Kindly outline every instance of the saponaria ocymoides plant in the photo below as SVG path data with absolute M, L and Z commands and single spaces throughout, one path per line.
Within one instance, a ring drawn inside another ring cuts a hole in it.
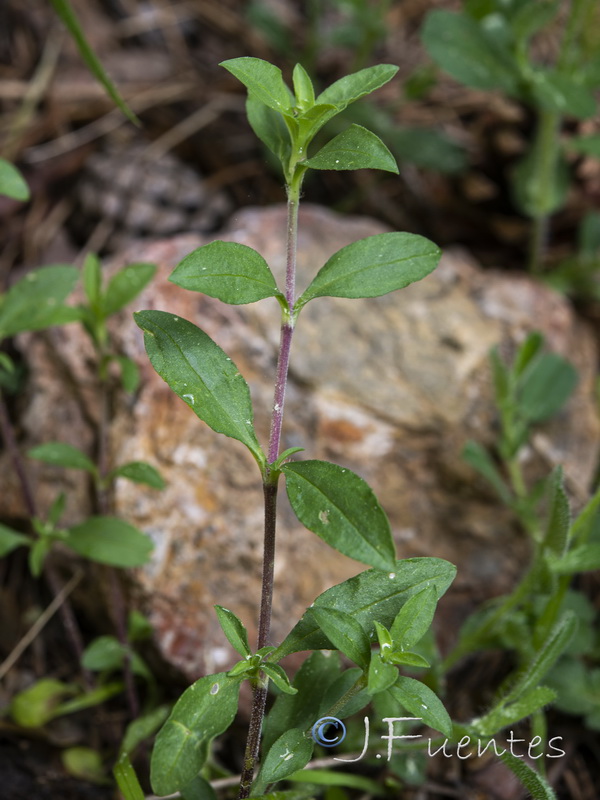
M 359 476 L 343 466 L 317 460 L 292 460 L 300 448 L 280 450 L 286 388 L 294 331 L 305 305 L 320 297 L 371 298 L 393 292 L 427 276 L 437 265 L 441 251 L 427 239 L 410 233 L 387 232 L 360 240 L 336 252 L 315 274 L 307 289 L 296 295 L 298 211 L 303 180 L 308 170 L 344 170 L 372 168 L 398 172 L 385 143 L 364 127 L 352 125 L 315 151 L 310 143 L 326 123 L 352 103 L 387 83 L 397 71 L 393 65 L 377 65 L 342 78 L 317 95 L 305 70 L 298 64 L 293 71 L 293 93 L 285 83 L 278 67 L 256 58 L 236 58 L 222 63 L 248 90 L 247 115 L 254 132 L 281 163 L 287 195 L 287 258 L 285 283 L 281 288 L 263 257 L 257 251 L 236 242 L 216 241 L 195 250 L 176 267 L 170 280 L 185 289 L 201 292 L 230 304 L 245 304 L 275 297 L 280 307 L 280 337 L 269 440 L 264 450 L 255 433 L 250 389 L 231 358 L 194 323 L 166 311 L 140 311 L 134 316 L 144 335 L 146 350 L 156 371 L 197 416 L 217 432 L 244 443 L 255 460 L 264 495 L 264 560 L 257 646 L 252 652 L 244 625 L 231 609 L 215 606 L 224 634 L 242 659 L 231 670 L 202 677 L 183 693 L 156 739 L 151 762 L 151 781 L 154 792 L 214 799 L 215 793 L 201 771 L 206 765 L 212 740 L 230 727 L 237 712 L 240 682 L 250 680 L 253 700 L 238 797 L 270 797 L 270 787 L 299 773 L 311 760 L 317 739 L 313 725 L 329 717 L 337 723 L 374 701 L 402 715 L 402 710 L 458 745 L 471 735 L 488 742 L 496 731 L 535 712 L 555 696 L 538 684 L 573 634 L 573 619 L 561 618 L 535 650 L 527 666 L 486 717 L 471 724 L 453 724 L 437 694 L 423 681 L 400 674 L 397 667 L 426 668 L 429 662 L 415 649 L 430 628 L 437 602 L 454 578 L 455 566 L 439 558 L 396 559 L 390 523 L 371 489 Z M 278 487 L 283 478 L 291 506 L 301 523 L 340 552 L 372 567 L 319 596 L 279 646 L 270 642 Z M 544 778 L 511 752 L 500 756 L 538 798 L 554 797 Z M 291 683 L 279 662 L 285 655 L 314 650 Z M 134 777 L 125 757 L 115 770 L 126 797 Z M 269 681 L 280 693 L 264 721 Z M 356 665 L 341 671 L 340 653 Z M 294 790 L 278 792 L 276 797 L 298 797 Z M 324 657 L 322 650 L 337 651 L 334 657 Z

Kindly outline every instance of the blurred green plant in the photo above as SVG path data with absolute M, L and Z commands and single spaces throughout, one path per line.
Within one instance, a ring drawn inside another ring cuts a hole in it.
M 583 300 L 600 300 L 600 213 L 591 210 L 584 216 L 579 225 L 575 252 L 557 264 L 555 268 L 544 276 L 546 282 L 554 288 L 576 299 Z
M 124 100 L 114 83 L 110 78 L 91 46 L 82 28 L 72 5 L 68 0 L 50 0 L 51 4 L 76 44 L 84 62 L 92 75 L 103 87 L 118 108 L 135 124 L 139 124 L 139 120 Z
M 561 645 L 560 659 L 547 672 L 546 683 L 556 696 L 556 706 L 563 711 L 583 714 L 591 727 L 600 727 L 600 699 L 597 692 L 599 643 L 595 622 L 596 611 L 583 594 L 570 588 L 575 575 L 600 568 L 600 489 L 596 492 L 577 517 L 573 520 L 561 470 L 558 466 L 546 479 L 530 485 L 522 472 L 522 455 L 529 444 L 533 426 L 555 415 L 570 396 L 576 381 L 576 372 L 566 360 L 543 350 L 543 338 L 535 332 L 524 341 L 510 365 L 501 360 L 496 349 L 490 355 L 500 422 L 500 435 L 492 452 L 473 442 L 466 443 L 464 458 L 490 485 L 498 496 L 513 512 L 531 539 L 531 562 L 514 590 L 506 596 L 495 599 L 476 611 L 461 629 L 457 643 L 442 665 L 446 671 L 468 654 L 481 649 L 496 648 L 511 651 L 517 658 L 516 676 L 524 674 L 541 643 L 552 639 L 552 631 L 571 631 L 568 650 Z M 547 728 L 542 708 L 534 713 L 533 730 L 542 736 Z M 510 687 L 515 678 L 510 675 L 504 684 Z
M 597 153 L 600 148 L 600 137 L 596 135 L 569 139 L 564 128 L 565 118 L 588 119 L 597 114 L 597 102 L 594 92 L 600 85 L 600 58 L 598 54 L 598 7 L 595 0 L 573 0 L 568 6 L 568 17 L 561 27 L 563 34 L 558 53 L 552 65 L 537 62 L 532 45 L 535 36 L 552 24 L 564 5 L 556 0 L 465 0 L 462 13 L 438 9 L 429 12 L 422 31 L 422 40 L 429 55 L 440 68 L 465 85 L 486 91 L 501 91 L 532 109 L 537 119 L 536 133 L 531 146 L 512 171 L 511 180 L 514 199 L 519 210 L 532 219 L 533 229 L 528 267 L 533 272 L 541 272 L 550 216 L 564 206 L 570 181 L 566 153 L 570 150 L 582 153 Z

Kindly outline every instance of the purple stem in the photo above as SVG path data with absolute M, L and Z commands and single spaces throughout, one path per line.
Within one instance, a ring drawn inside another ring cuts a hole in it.
M 295 287 L 299 194 L 299 181 L 288 188 L 287 253 L 285 296 L 288 304 L 281 326 L 280 342 L 268 450 L 268 462 L 273 463 L 279 456 L 285 397 L 294 324 L 293 319 Z M 263 485 L 264 497 L 264 541 L 261 598 L 257 650 L 269 644 L 273 590 L 276 530 L 277 476 L 272 477 L 268 468 Z M 249 798 L 260 745 L 260 741 L 267 696 L 267 680 L 256 682 L 253 688 L 253 701 L 238 800 Z

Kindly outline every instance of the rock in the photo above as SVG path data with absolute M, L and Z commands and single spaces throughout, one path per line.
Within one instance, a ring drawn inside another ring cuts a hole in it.
M 442 608 L 446 643 L 452 641 L 458 620 L 473 603 L 510 589 L 526 562 L 529 545 L 508 514 L 459 456 L 466 439 L 492 443 L 497 419 L 491 400 L 488 352 L 494 344 L 511 353 L 530 329 L 541 329 L 551 349 L 572 359 L 581 375 L 576 392 L 559 418 L 536 433 L 526 466 L 532 476 L 542 476 L 556 463 L 562 463 L 576 503 L 586 497 L 598 456 L 594 385 L 596 347 L 592 334 L 563 298 L 523 275 L 480 270 L 464 252 L 447 252 L 439 268 L 424 281 L 382 298 L 363 300 L 320 298 L 307 305 L 300 318 L 293 345 L 283 447 L 304 446 L 303 457 L 329 459 L 355 470 L 373 486 L 390 518 L 400 558 L 427 554 L 446 558 L 459 566 L 458 577 Z M 155 374 L 145 355 L 141 334 L 131 319 L 130 309 L 114 320 L 113 333 L 119 349 L 139 363 L 143 379 L 137 395 L 119 400 L 111 427 L 112 464 L 141 459 L 157 466 L 169 485 L 160 493 L 119 479 L 114 492 L 115 511 L 150 534 L 156 544 L 152 562 L 134 577 L 163 654 L 191 678 L 229 666 L 236 659 L 219 629 L 212 607 L 217 602 L 239 613 L 255 640 L 259 597 L 262 532 L 262 494 L 255 462 L 242 445 L 212 432 Z M 166 281 L 173 267 L 188 252 L 210 239 L 190 234 L 129 251 L 127 259 L 158 262 L 159 274 L 134 307 L 166 309 L 200 325 L 231 356 L 251 387 L 259 436 L 266 443 L 279 331 L 278 305 L 273 298 L 250 306 L 228 306 L 202 295 L 185 291 Z M 31 378 L 21 420 L 25 447 L 56 438 L 91 447 L 96 409 L 93 383 L 85 360 L 91 356 L 81 331 L 73 326 L 25 338 Z M 278 643 L 318 594 L 362 569 L 356 562 L 336 553 L 296 522 L 282 490 L 275 576 L 272 641 Z M 301 212 L 298 273 L 300 289 L 333 252 L 356 239 L 387 229 L 369 219 L 341 217 L 320 207 L 306 206 Z M 253 246 L 263 254 L 280 280 L 284 269 L 285 208 L 244 209 L 232 219 L 220 237 Z M 81 519 L 90 509 L 84 477 L 33 464 L 43 507 L 66 485 L 73 492 L 68 511 L 72 519 Z M 13 482 L 0 505 L 1 516 L 22 514 Z M 83 386 L 76 397 L 57 376 L 62 367 L 77 375 Z

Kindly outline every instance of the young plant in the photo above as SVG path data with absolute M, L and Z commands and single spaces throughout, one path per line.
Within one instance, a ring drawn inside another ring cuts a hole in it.
M 299 316 L 306 304 L 322 296 L 353 298 L 381 296 L 427 276 L 437 265 L 441 251 L 425 238 L 405 232 L 374 235 L 345 247 L 330 258 L 298 298 L 295 284 L 298 212 L 302 183 L 308 170 L 377 168 L 396 173 L 398 169 L 387 147 L 373 132 L 353 124 L 315 152 L 311 144 L 324 125 L 355 101 L 390 81 L 398 68 L 381 64 L 344 77 L 316 96 L 311 80 L 300 64 L 293 71 L 293 93 L 285 86 L 280 69 L 257 58 L 236 58 L 222 64 L 248 88 L 247 114 L 253 130 L 281 163 L 287 194 L 287 267 L 284 287 L 280 287 L 261 254 L 239 243 L 217 241 L 193 251 L 177 266 L 170 279 L 183 288 L 198 291 L 235 305 L 275 297 L 281 310 L 280 340 L 269 441 L 265 451 L 257 439 L 248 385 L 231 359 L 204 332 L 189 321 L 164 311 L 141 311 L 134 318 L 143 331 L 146 349 L 154 368 L 180 398 L 215 431 L 242 442 L 255 459 L 264 494 L 264 556 L 257 648 L 252 653 L 244 626 L 231 610 L 216 607 L 223 630 L 242 660 L 229 671 L 203 677 L 183 694 L 156 740 L 151 763 L 151 785 L 159 795 L 207 784 L 198 774 L 206 761 L 210 742 L 230 726 L 236 714 L 240 681 L 251 680 L 253 703 L 238 797 L 261 796 L 268 786 L 303 768 L 311 758 L 314 742 L 309 735 L 311 725 L 325 711 L 339 716 L 366 705 L 371 696 L 393 685 L 410 703 L 421 696 L 425 722 L 449 734 L 449 718 L 429 688 L 416 680 L 408 693 L 394 664 L 410 662 L 411 653 L 402 653 L 404 641 L 395 620 L 412 596 L 427 591 L 426 629 L 436 603 L 454 577 L 454 566 L 435 557 L 397 561 L 388 519 L 369 486 L 351 470 L 319 460 L 289 461 L 299 447 L 281 452 L 280 444 L 292 339 Z M 278 485 L 283 476 L 289 500 L 299 520 L 338 551 L 374 567 L 320 595 L 279 647 L 271 646 L 269 637 L 273 589 Z M 292 652 L 323 649 L 339 650 L 358 667 L 301 689 L 291 685 L 278 661 Z M 254 783 L 269 680 L 286 696 L 302 695 L 295 713 L 269 725 L 268 747 L 263 750 L 260 773 Z M 372 653 L 370 643 L 378 636 L 383 638 L 380 652 Z
M 36 330 L 70 321 L 81 321 L 92 340 L 98 356 L 97 365 L 102 409 L 98 448 L 100 466 L 75 446 L 60 442 L 47 442 L 28 451 L 29 457 L 57 466 L 84 471 L 92 476 L 101 513 L 78 525 L 63 529 L 58 526 L 64 512 L 66 499 L 64 495 L 58 495 L 44 520 L 36 513 L 32 514 L 32 526 L 37 538 L 33 539 L 3 526 L 0 530 L 1 553 L 5 555 L 20 545 L 30 546 L 30 569 L 36 577 L 40 574 L 46 557 L 54 542 L 59 541 L 79 554 L 103 564 L 124 567 L 139 566 L 147 561 L 152 546 L 149 538 L 124 521 L 108 515 L 108 507 L 103 495 L 117 477 L 122 477 L 160 489 L 164 484 L 158 472 L 150 465 L 138 462 L 131 462 L 109 470 L 106 465 L 106 407 L 108 403 L 108 366 L 113 361 L 119 364 L 124 387 L 133 392 L 137 384 L 137 370 L 133 362 L 111 351 L 106 324 L 108 317 L 128 304 L 150 280 L 155 270 L 154 264 L 130 264 L 114 276 L 104 292 L 101 285 L 100 265 L 96 257 L 91 254 L 86 260 L 83 271 L 84 287 L 88 302 L 78 307 L 62 305 L 80 275 L 78 270 L 68 266 L 47 267 L 30 273 L 5 295 L 0 306 L 0 339 L 28 330 Z M 3 353 L 1 382 L 14 371 L 14 366 Z
M 571 0 L 559 53 L 552 66 L 538 63 L 532 53 L 531 39 L 555 19 L 562 4 L 550 0 L 537 2 L 526 0 L 464 0 L 464 11 L 457 13 L 440 9 L 430 12 L 422 32 L 423 43 L 431 58 L 455 79 L 475 89 L 501 91 L 532 108 L 537 116 L 537 129 L 530 149 L 516 166 L 512 174 L 513 195 L 519 209 L 533 220 L 533 229 L 529 265 L 533 273 L 541 270 L 550 216 L 564 205 L 569 182 L 569 174 L 565 155 L 567 149 L 585 153 L 599 149 L 598 136 L 582 137 L 560 142 L 565 118 L 588 119 L 596 113 L 597 105 L 594 92 L 600 84 L 600 64 L 594 32 L 597 28 L 597 4 L 592 0 Z
M 522 659 L 527 660 L 558 618 L 568 583 L 557 579 L 556 568 L 551 566 L 557 558 L 560 564 L 576 542 L 572 534 L 577 528 L 577 522 L 572 527 L 570 510 L 561 468 L 557 468 L 544 480 L 529 487 L 522 466 L 522 452 L 529 442 L 533 426 L 552 418 L 567 401 L 577 382 L 577 373 L 569 362 L 555 354 L 543 352 L 543 337 L 538 333 L 531 333 L 519 348 L 512 363 L 506 364 L 495 349 L 490 352 L 490 359 L 500 423 L 500 430 L 495 452 L 491 453 L 477 443 L 468 441 L 463 452 L 464 459 L 491 485 L 501 501 L 511 509 L 531 541 L 532 561 L 516 588 L 506 597 L 477 612 L 466 624 L 453 651 L 446 660 L 446 666 L 450 666 L 467 653 L 490 645 L 504 630 L 504 643 L 518 644 Z M 546 616 L 543 611 L 550 594 L 553 608 L 548 607 Z
M 281 331 L 269 441 L 265 452 L 257 439 L 248 385 L 228 356 L 195 324 L 164 311 L 142 311 L 135 314 L 152 366 L 182 400 L 215 431 L 242 442 L 255 458 L 263 488 L 265 531 L 262 587 L 257 650 L 251 650 L 245 627 L 232 610 L 215 606 L 222 629 L 241 659 L 231 670 L 203 677 L 184 692 L 157 737 L 151 760 L 151 784 L 157 795 L 178 792 L 187 797 L 214 798 L 206 767 L 212 740 L 229 728 L 236 714 L 240 681 L 249 679 L 254 694 L 238 798 L 272 798 L 271 787 L 283 780 L 302 781 L 316 744 L 331 744 L 327 720 L 335 726 L 373 701 L 382 707 L 407 711 L 460 747 L 471 737 L 487 739 L 505 726 L 540 711 L 556 694 L 538 684 L 567 645 L 575 624 L 571 615 L 549 620 L 519 675 L 488 714 L 469 723 L 453 724 L 439 698 L 424 681 L 399 674 L 397 667 L 428 668 L 430 647 L 418 644 L 429 630 L 438 600 L 454 578 L 454 566 L 437 558 L 396 559 L 388 520 L 369 486 L 349 469 L 319 460 L 290 461 L 299 448 L 280 451 L 286 385 L 294 330 L 304 305 L 322 296 L 352 298 L 381 296 L 424 277 L 436 267 L 440 251 L 422 236 L 391 232 L 363 239 L 336 252 L 316 274 L 306 290 L 296 297 L 295 274 L 299 200 L 303 178 L 309 169 L 396 168 L 387 148 L 372 132 L 354 124 L 316 151 L 312 141 L 323 125 L 356 100 L 387 82 L 397 69 L 384 64 L 344 77 L 317 96 L 303 67 L 294 67 L 292 94 L 275 66 L 254 58 L 238 58 L 222 64 L 248 88 L 248 118 L 256 134 L 280 160 L 288 198 L 286 279 L 281 289 L 260 253 L 238 243 L 217 241 L 191 252 L 175 269 L 170 279 L 183 288 L 202 292 L 228 303 L 241 304 L 274 297 L 281 309 Z M 319 595 L 281 644 L 271 646 L 269 634 L 273 588 L 278 486 L 283 477 L 291 506 L 300 522 L 340 552 L 373 567 Z M 554 797 L 545 780 L 511 753 L 501 757 L 538 799 Z M 279 662 L 288 654 L 313 650 L 291 684 Z M 129 799 L 139 796 L 139 789 L 124 758 L 116 771 Z M 269 681 L 280 692 L 263 725 Z M 357 666 L 342 670 L 340 653 Z M 255 775 L 263 732 L 260 771 Z M 299 797 L 296 789 L 276 796 Z
M 124 568 L 142 566 L 148 559 L 153 546 L 150 538 L 129 523 L 111 514 L 110 491 L 115 479 L 121 477 L 159 489 L 165 485 L 160 475 L 149 463 L 133 462 L 110 468 L 108 461 L 107 436 L 113 386 L 109 369 L 112 362 L 118 364 L 124 389 L 134 391 L 138 381 L 137 367 L 130 360 L 113 351 L 107 327 L 107 319 L 133 300 L 154 274 L 156 266 L 149 264 L 130 264 L 115 274 L 104 288 L 100 265 L 95 255 L 88 255 L 83 268 L 83 280 L 86 302 L 77 307 L 61 305 L 79 277 L 79 271 L 71 267 L 50 267 L 31 273 L 8 292 L 0 309 L 0 331 L 7 336 L 68 321 L 81 321 L 95 348 L 100 412 L 95 459 L 69 443 L 49 442 L 31 449 L 27 456 L 54 466 L 83 471 L 92 478 L 95 500 L 94 516 L 68 528 L 60 525 L 67 499 L 62 493 L 56 498 L 45 516 L 40 515 L 30 487 L 26 469 L 15 446 L 13 459 L 28 500 L 33 537 L 0 525 L 0 557 L 22 546 L 29 548 L 29 567 L 35 578 L 41 574 L 49 553 L 57 542 L 83 557 L 105 566 Z M 106 599 L 117 633 L 131 717 L 136 718 L 140 712 L 133 675 L 140 674 L 140 659 L 130 648 L 126 609 L 119 577 L 113 569 L 106 574 L 109 583 Z M 112 643 L 104 641 L 89 653 L 78 636 L 76 650 L 86 676 L 97 668 L 98 648 L 105 656 Z M 14 373 L 14 366 L 10 363 L 1 365 L 8 376 Z M 6 433 L 9 437 L 11 430 L 6 416 Z

